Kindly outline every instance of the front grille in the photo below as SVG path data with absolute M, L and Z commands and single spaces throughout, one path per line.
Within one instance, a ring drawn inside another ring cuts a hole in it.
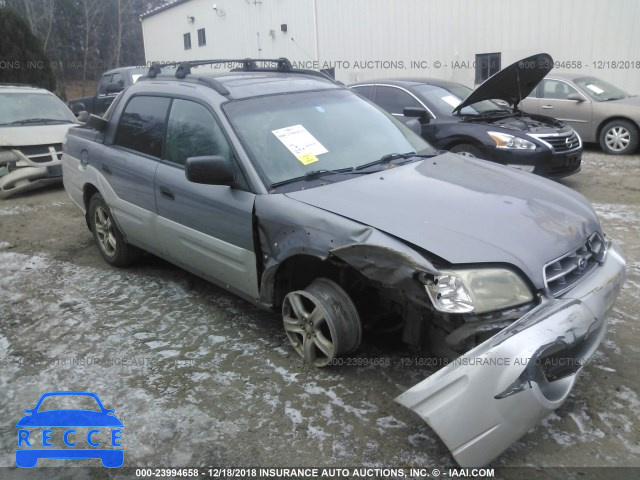
M 581 157 L 578 155 L 574 155 L 570 156 L 567 156 L 560 162 L 556 165 L 550 167 L 548 171 L 548 176 L 555 176 L 572 173 L 576 171 L 580 167 L 581 163 Z
M 546 265 L 544 270 L 545 284 L 551 295 L 558 296 L 570 289 L 577 282 L 599 265 L 603 260 L 605 252 L 605 244 L 603 238 L 598 232 L 594 232 L 589 238 L 585 244 L 574 251 L 569 252 L 561 257 Z
M 37 145 L 18 147 L 17 149 L 26 157 L 30 160 L 37 163 L 46 163 L 56 159 L 60 161 L 62 154 L 62 143 L 47 145 Z
M 581 143 L 579 138 L 575 132 L 570 133 L 572 134 L 564 135 L 536 135 L 536 138 L 548 144 L 552 147 L 554 151 L 559 153 L 574 150 L 580 147 Z

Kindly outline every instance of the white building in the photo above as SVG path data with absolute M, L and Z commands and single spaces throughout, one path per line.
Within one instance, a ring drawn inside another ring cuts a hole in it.
M 335 68 L 335 77 L 344 82 L 396 76 L 417 76 L 447 79 L 473 86 L 497 70 L 531 54 L 545 52 L 554 57 L 557 71 L 577 71 L 602 78 L 632 93 L 640 94 L 640 2 L 636 0 L 336 0 L 177 0 L 142 16 L 146 61 L 175 61 L 220 58 L 268 58 L 287 57 L 299 68 Z

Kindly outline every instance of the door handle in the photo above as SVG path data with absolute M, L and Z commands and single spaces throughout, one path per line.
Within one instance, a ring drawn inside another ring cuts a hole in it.
M 540 108 L 545 109 L 553 109 L 554 107 L 550 105 L 544 105 Z
M 172 191 L 168 188 L 164 186 L 160 186 L 159 189 L 161 196 L 162 196 L 170 200 L 175 200 L 175 196 Z
M 111 169 L 107 166 L 103 164 L 101 168 L 107 174 L 111 175 L 112 173 Z

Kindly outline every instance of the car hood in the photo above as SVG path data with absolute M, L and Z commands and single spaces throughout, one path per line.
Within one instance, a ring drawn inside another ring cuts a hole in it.
M 109 415 L 102 412 L 86 410 L 52 410 L 23 416 L 16 424 L 17 427 L 115 427 L 119 427 L 123 426 L 122 422 L 114 415 Z
M 504 101 L 515 107 L 522 99 L 527 97 L 544 77 L 553 69 L 553 58 L 547 54 L 541 53 L 520 60 L 497 72 L 478 87 L 462 102 L 454 109 L 453 113 L 459 112 L 465 107 L 484 100 L 499 99 Z
M 285 194 L 290 198 L 368 225 L 420 248 L 453 264 L 506 263 L 519 268 L 537 288 L 544 288 L 543 268 L 545 264 L 584 244 L 591 233 L 600 230 L 599 222 L 589 203 L 580 194 L 551 181 L 490 162 L 445 153 L 434 158 L 340 182 L 321 187 Z
M 63 142 L 68 129 L 78 125 L 71 123 L 64 124 L 35 125 L 0 127 L 0 147 L 19 147 L 33 145 L 58 144 Z
M 547 133 L 551 134 L 556 133 L 567 133 L 571 130 L 567 125 L 553 118 L 545 116 L 519 112 L 515 112 L 510 115 L 481 117 L 473 116 L 467 116 L 463 117 L 463 122 L 490 125 L 512 130 L 530 133 L 541 134 Z

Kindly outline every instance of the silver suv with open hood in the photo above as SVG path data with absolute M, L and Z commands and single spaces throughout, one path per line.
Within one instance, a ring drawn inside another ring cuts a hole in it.
M 307 363 L 321 367 L 332 364 L 336 357 L 360 348 L 363 327 L 376 322 L 395 327 L 406 342 L 458 359 L 398 397 L 397 401 L 419 413 L 445 441 L 460 465 L 485 465 L 565 400 L 584 365 L 605 335 L 606 319 L 625 277 L 625 263 L 618 249 L 605 237 L 593 209 L 581 195 L 552 181 L 482 160 L 437 151 L 402 123 L 348 89 L 316 72 L 293 69 L 287 60 L 248 60 L 212 62 L 237 65 L 231 73 L 197 74 L 190 69 L 212 61 L 185 63 L 168 76 L 157 66 L 115 100 L 105 118 L 92 117 L 87 126 L 70 130 L 63 156 L 64 184 L 70 197 L 84 213 L 103 258 L 114 267 L 128 265 L 145 249 L 280 315 L 293 350 Z

